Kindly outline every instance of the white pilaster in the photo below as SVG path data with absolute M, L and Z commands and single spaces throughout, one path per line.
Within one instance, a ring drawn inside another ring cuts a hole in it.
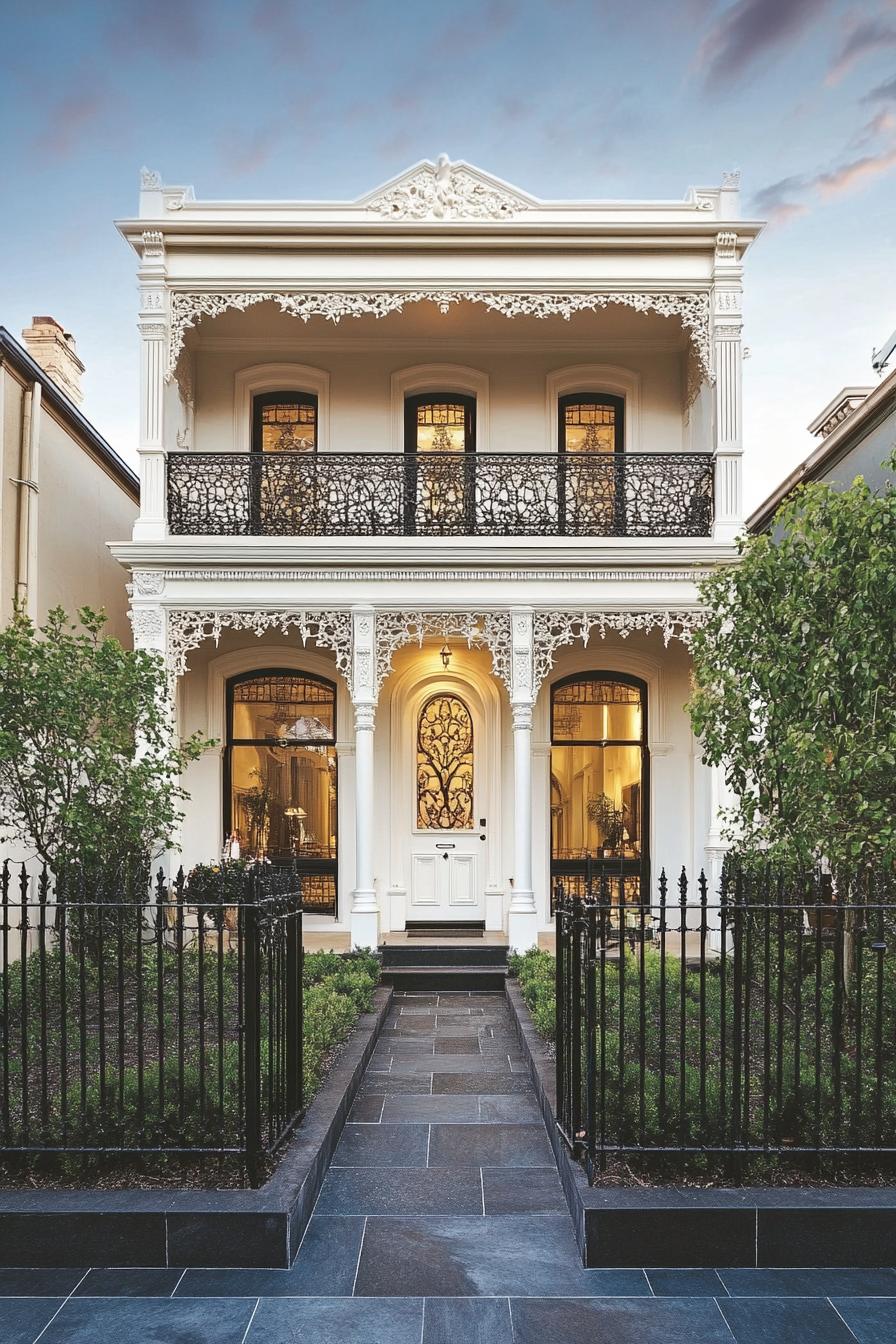
M 138 326 L 141 338 L 140 381 L 139 464 L 141 491 L 141 512 L 134 525 L 134 540 L 152 540 L 166 536 L 164 398 L 167 336 L 167 317 L 166 272 L 163 240 L 161 232 L 147 230 L 143 235 L 142 259 L 139 271 L 140 289 L 140 312 Z
M 715 374 L 715 461 L 714 539 L 730 542 L 741 530 L 743 519 L 742 490 L 742 310 L 742 266 L 738 259 L 737 235 L 732 231 L 717 234 L 714 267 L 713 302 L 713 347 Z
M 378 945 L 379 917 L 373 864 L 375 808 L 374 803 L 374 733 L 376 702 L 375 612 L 371 606 L 360 606 L 352 608 L 352 696 L 355 713 L 355 759 L 356 785 L 355 808 L 356 876 L 350 921 L 352 947 L 373 949 Z
M 514 880 L 508 916 L 508 939 L 511 949 L 523 952 L 537 945 L 538 919 L 532 877 L 532 728 L 534 699 L 533 612 L 531 608 L 511 608 L 511 695 L 513 730 L 514 784 Z

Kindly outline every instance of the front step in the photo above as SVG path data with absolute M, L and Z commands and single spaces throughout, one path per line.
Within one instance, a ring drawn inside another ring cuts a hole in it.
M 381 982 L 390 985 L 397 991 L 414 992 L 463 991 L 502 991 L 505 985 L 507 970 L 506 965 L 500 967 L 480 966 L 407 965 L 398 967 L 382 967 Z
M 501 991 L 504 987 L 507 971 L 507 947 L 503 945 L 463 944 L 455 946 L 417 944 L 384 945 L 379 948 L 382 960 L 381 980 L 399 990 L 422 992 L 445 990 L 468 991 L 472 990 Z
M 409 966 L 438 967 L 506 967 L 507 945 L 465 944 L 451 946 L 410 943 L 406 944 L 383 944 L 380 949 L 383 967 L 395 968 Z

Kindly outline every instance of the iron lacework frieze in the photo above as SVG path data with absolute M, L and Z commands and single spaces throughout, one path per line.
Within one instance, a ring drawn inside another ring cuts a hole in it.
M 713 458 L 707 453 L 600 454 L 416 453 L 242 454 L 225 452 L 168 454 L 168 521 L 173 535 L 268 536 L 588 536 L 695 537 L 711 535 L 713 510 Z

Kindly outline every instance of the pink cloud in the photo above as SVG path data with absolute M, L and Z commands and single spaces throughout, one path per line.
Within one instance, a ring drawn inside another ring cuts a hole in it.
M 756 193 L 752 204 L 757 213 L 778 226 L 808 213 L 813 197 L 829 200 L 847 195 L 866 186 L 869 182 L 891 170 L 896 164 L 896 144 L 876 154 L 869 154 L 837 164 L 830 169 L 811 175 L 794 175 L 775 182 Z
M 814 179 L 813 184 L 824 198 L 846 194 L 862 186 L 868 181 L 886 172 L 896 164 L 896 145 L 877 155 L 867 155 L 839 166 L 831 171 L 820 174 Z
M 36 151 L 52 158 L 64 159 L 70 155 L 80 142 L 82 133 L 96 121 L 108 106 L 109 100 L 106 92 L 95 87 L 75 89 L 47 105 L 45 127 L 35 138 L 33 143 Z
M 834 58 L 826 78 L 827 84 L 836 84 L 857 63 L 865 57 L 876 53 L 885 48 L 896 47 L 896 26 L 883 18 L 876 17 L 868 19 L 850 19 L 844 38 Z

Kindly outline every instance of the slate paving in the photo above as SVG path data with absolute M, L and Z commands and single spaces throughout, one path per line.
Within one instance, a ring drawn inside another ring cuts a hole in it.
M 583 1269 L 543 1122 L 502 994 L 398 994 L 351 1111 L 295 1262 L 290 1269 L 0 1269 L 0 1343 L 8 1344 L 101 1344 L 119 1339 L 141 1344 L 892 1344 L 896 1337 L 896 1270 L 830 1269 Z

